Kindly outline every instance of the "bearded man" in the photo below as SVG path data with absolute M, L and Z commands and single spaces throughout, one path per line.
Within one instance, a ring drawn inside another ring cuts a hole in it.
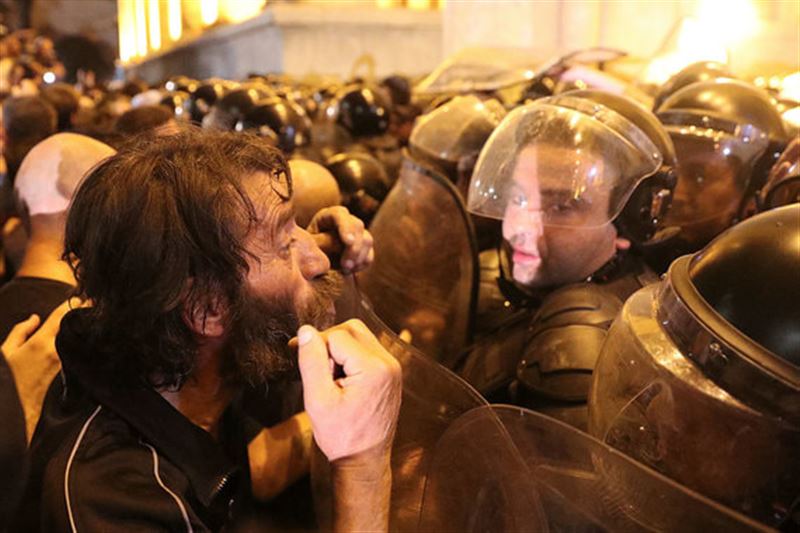
M 64 373 L 50 390 L 32 448 L 33 466 L 21 519 L 25 530 L 90 531 L 216 531 L 234 523 L 253 497 L 270 498 L 307 468 L 312 436 L 332 465 L 335 528 L 341 530 L 385 530 L 391 481 L 389 457 L 400 400 L 400 367 L 363 324 L 354 320 L 334 327 L 333 301 L 341 281 L 318 242 L 328 247 L 336 240 L 344 251 L 334 260 L 350 271 L 362 268 L 372 260 L 372 239 L 361 223 L 340 207 L 321 211 L 305 231 L 294 223 L 291 173 L 282 155 L 257 138 L 241 134 L 192 131 L 181 135 L 149 139 L 106 160 L 87 176 L 75 196 L 68 215 L 64 256 L 73 268 L 79 292 L 92 306 L 70 312 L 64 319 L 56 342 Z M 238 402 L 241 389 L 279 380 L 299 368 L 306 411 L 273 428 L 253 430 Z M 288 345 L 296 334 L 297 354 Z

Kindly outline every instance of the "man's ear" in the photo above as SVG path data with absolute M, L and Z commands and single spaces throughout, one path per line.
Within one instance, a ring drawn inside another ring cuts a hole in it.
M 183 319 L 186 325 L 197 335 L 201 337 L 214 338 L 221 337 L 226 331 L 226 326 L 227 307 L 222 298 L 215 296 L 194 300 L 189 300 L 184 304 L 183 315 Z

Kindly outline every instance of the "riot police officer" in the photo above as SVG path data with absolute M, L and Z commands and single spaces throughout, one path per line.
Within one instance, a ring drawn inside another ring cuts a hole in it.
M 796 528 L 800 523 L 798 508 L 800 497 L 800 411 L 800 256 L 797 245 L 800 240 L 800 205 L 796 204 L 768 211 L 731 227 L 700 252 L 674 261 L 664 282 L 638 290 L 628 301 L 612 327 L 598 359 L 589 405 L 589 431 L 596 437 L 692 489 L 774 527 Z
M 672 138 L 678 156 L 679 176 L 672 208 L 663 221 L 665 225 L 680 228 L 680 233 L 669 246 L 652 255 L 663 271 L 678 256 L 697 251 L 727 228 L 748 215 L 745 208 L 762 187 L 770 170 L 788 141 L 781 116 L 766 92 L 744 82 L 727 79 L 717 79 L 688 85 L 666 98 L 656 113 Z
M 459 373 L 492 401 L 515 402 L 537 409 L 584 429 L 586 422 L 586 401 L 595 360 L 610 324 L 628 296 L 657 277 L 631 249 L 649 240 L 669 201 L 674 181 L 674 153 L 670 141 L 652 114 L 626 97 L 588 93 L 584 97 L 567 95 L 542 99 L 512 111 L 494 132 L 481 153 L 469 187 L 468 209 L 474 214 L 502 220 L 503 244 L 495 254 L 498 269 L 494 292 L 483 292 L 477 320 L 481 336 L 458 368 Z

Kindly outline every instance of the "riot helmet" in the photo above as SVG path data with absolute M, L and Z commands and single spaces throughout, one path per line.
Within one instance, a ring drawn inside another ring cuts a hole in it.
M 214 81 L 210 81 L 199 85 L 193 93 L 192 93 L 186 106 L 186 111 L 189 115 L 189 119 L 194 123 L 201 124 L 203 119 L 209 112 L 211 108 L 225 93 L 225 88 L 223 84 Z
M 203 118 L 202 127 L 207 128 L 226 130 L 233 130 L 238 121 L 242 119 L 254 106 L 256 101 L 261 98 L 261 94 L 255 88 L 241 88 L 230 91 L 226 94 L 215 103 L 208 114 Z
M 167 106 L 174 115 L 177 120 L 182 121 L 186 120 L 185 109 L 190 98 L 189 93 L 182 91 L 174 91 L 163 96 L 158 105 Z
M 557 96 L 538 100 L 511 111 L 494 131 L 481 152 L 469 186 L 467 207 L 472 213 L 503 220 L 503 238 L 512 255 L 512 274 L 516 283 L 533 288 L 551 287 L 579 281 L 591 275 L 616 255 L 617 248 L 624 248 L 612 223 L 619 215 L 640 182 L 658 171 L 662 164 L 662 157 L 657 147 L 641 129 L 622 115 L 604 105 L 571 96 Z
M 121 90 L 121 92 L 131 98 L 135 97 L 135 96 L 148 90 L 149 88 L 148 84 L 142 80 L 136 79 L 131 79 L 126 81 Z
M 335 120 L 355 137 L 379 136 L 387 132 L 390 124 L 391 104 L 390 100 L 380 89 L 367 86 L 350 86 L 339 93 Z
M 390 183 L 386 171 L 379 161 L 368 153 L 352 151 L 335 155 L 328 160 L 325 166 L 334 176 L 340 188 L 342 203 L 351 212 L 368 225 L 381 203 L 388 193 L 390 188 Z
M 486 141 L 505 115 L 505 110 L 497 100 L 492 99 L 483 101 L 473 95 L 455 97 L 443 105 L 417 119 L 409 140 L 409 150 L 412 156 L 419 160 L 433 165 L 450 178 L 453 183 L 459 183 L 458 168 L 460 162 L 479 153 Z
M 781 206 L 800 202 L 800 138 L 795 138 L 787 147 L 770 172 L 766 183 L 759 193 L 757 200 L 757 207 L 759 211 L 764 211 Z
M 308 145 L 310 134 L 310 122 L 301 108 L 292 102 L 281 97 L 273 97 L 258 101 L 237 123 L 235 127 L 236 131 L 254 131 L 260 135 L 277 139 L 277 144 L 285 153 L 290 154 L 296 149 Z
M 672 95 L 660 106 L 657 116 L 665 126 L 675 145 L 678 156 L 679 174 L 672 208 L 665 218 L 665 225 L 681 227 L 681 232 L 668 261 L 682 254 L 696 251 L 740 218 L 749 199 L 767 178 L 762 167 L 772 168 L 775 158 L 772 151 L 783 145 L 786 140 L 781 119 L 765 92 L 745 83 L 733 80 L 717 80 L 690 85 Z
M 410 81 L 406 77 L 398 75 L 392 75 L 381 81 L 380 86 L 385 88 L 389 93 L 393 105 L 398 106 L 398 105 L 403 106 L 411 103 L 412 90 Z
M 678 91 L 665 100 L 663 104 L 658 108 L 657 113 L 676 112 L 707 113 L 743 125 L 748 124 L 757 128 L 767 136 L 768 145 L 764 152 L 756 161 L 747 185 L 738 218 L 744 218 L 744 208 L 763 186 L 770 170 L 788 143 L 789 139 L 784 122 L 774 99 L 765 91 L 750 84 L 736 80 L 718 79 L 693 84 Z
M 164 87 L 167 91 L 173 92 L 177 91 L 181 91 L 192 94 L 199 86 L 199 82 L 183 75 L 178 75 L 170 78 L 165 82 Z
M 672 196 L 677 180 L 677 158 L 674 145 L 665 129 L 656 116 L 631 98 L 599 90 L 588 89 L 573 91 L 564 94 L 588 99 L 614 110 L 633 123 L 646 134 L 662 155 L 662 163 L 657 172 L 643 180 L 636 188 L 620 214 L 615 221 L 621 235 L 627 237 L 635 244 L 644 244 L 653 238 L 663 219 L 671 206 Z
M 711 61 L 700 61 L 689 65 L 680 70 L 668 79 L 659 89 L 654 99 L 653 110 L 657 111 L 666 99 L 676 92 L 685 87 L 694 83 L 701 82 L 723 78 L 734 78 L 733 74 L 729 71 L 727 65 Z
M 686 486 L 777 528 L 795 520 L 800 493 L 800 334 L 800 280 L 800 204 L 770 210 L 734 226 L 693 256 L 684 256 L 672 263 L 665 282 L 643 288 L 629 299 L 611 329 L 596 366 L 590 400 L 590 433 Z

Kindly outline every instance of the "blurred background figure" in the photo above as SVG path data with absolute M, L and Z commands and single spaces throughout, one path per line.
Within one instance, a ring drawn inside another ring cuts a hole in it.
M 23 257 L 12 279 L 0 287 L 0 337 L 5 336 L 15 324 L 35 314 L 43 318 L 68 297 L 76 283 L 69 267 L 62 259 L 66 212 L 73 194 L 88 171 L 115 152 L 111 147 L 87 137 L 71 133 L 61 133 L 52 136 L 33 147 L 23 161 L 14 184 L 19 214 L 27 234 Z

